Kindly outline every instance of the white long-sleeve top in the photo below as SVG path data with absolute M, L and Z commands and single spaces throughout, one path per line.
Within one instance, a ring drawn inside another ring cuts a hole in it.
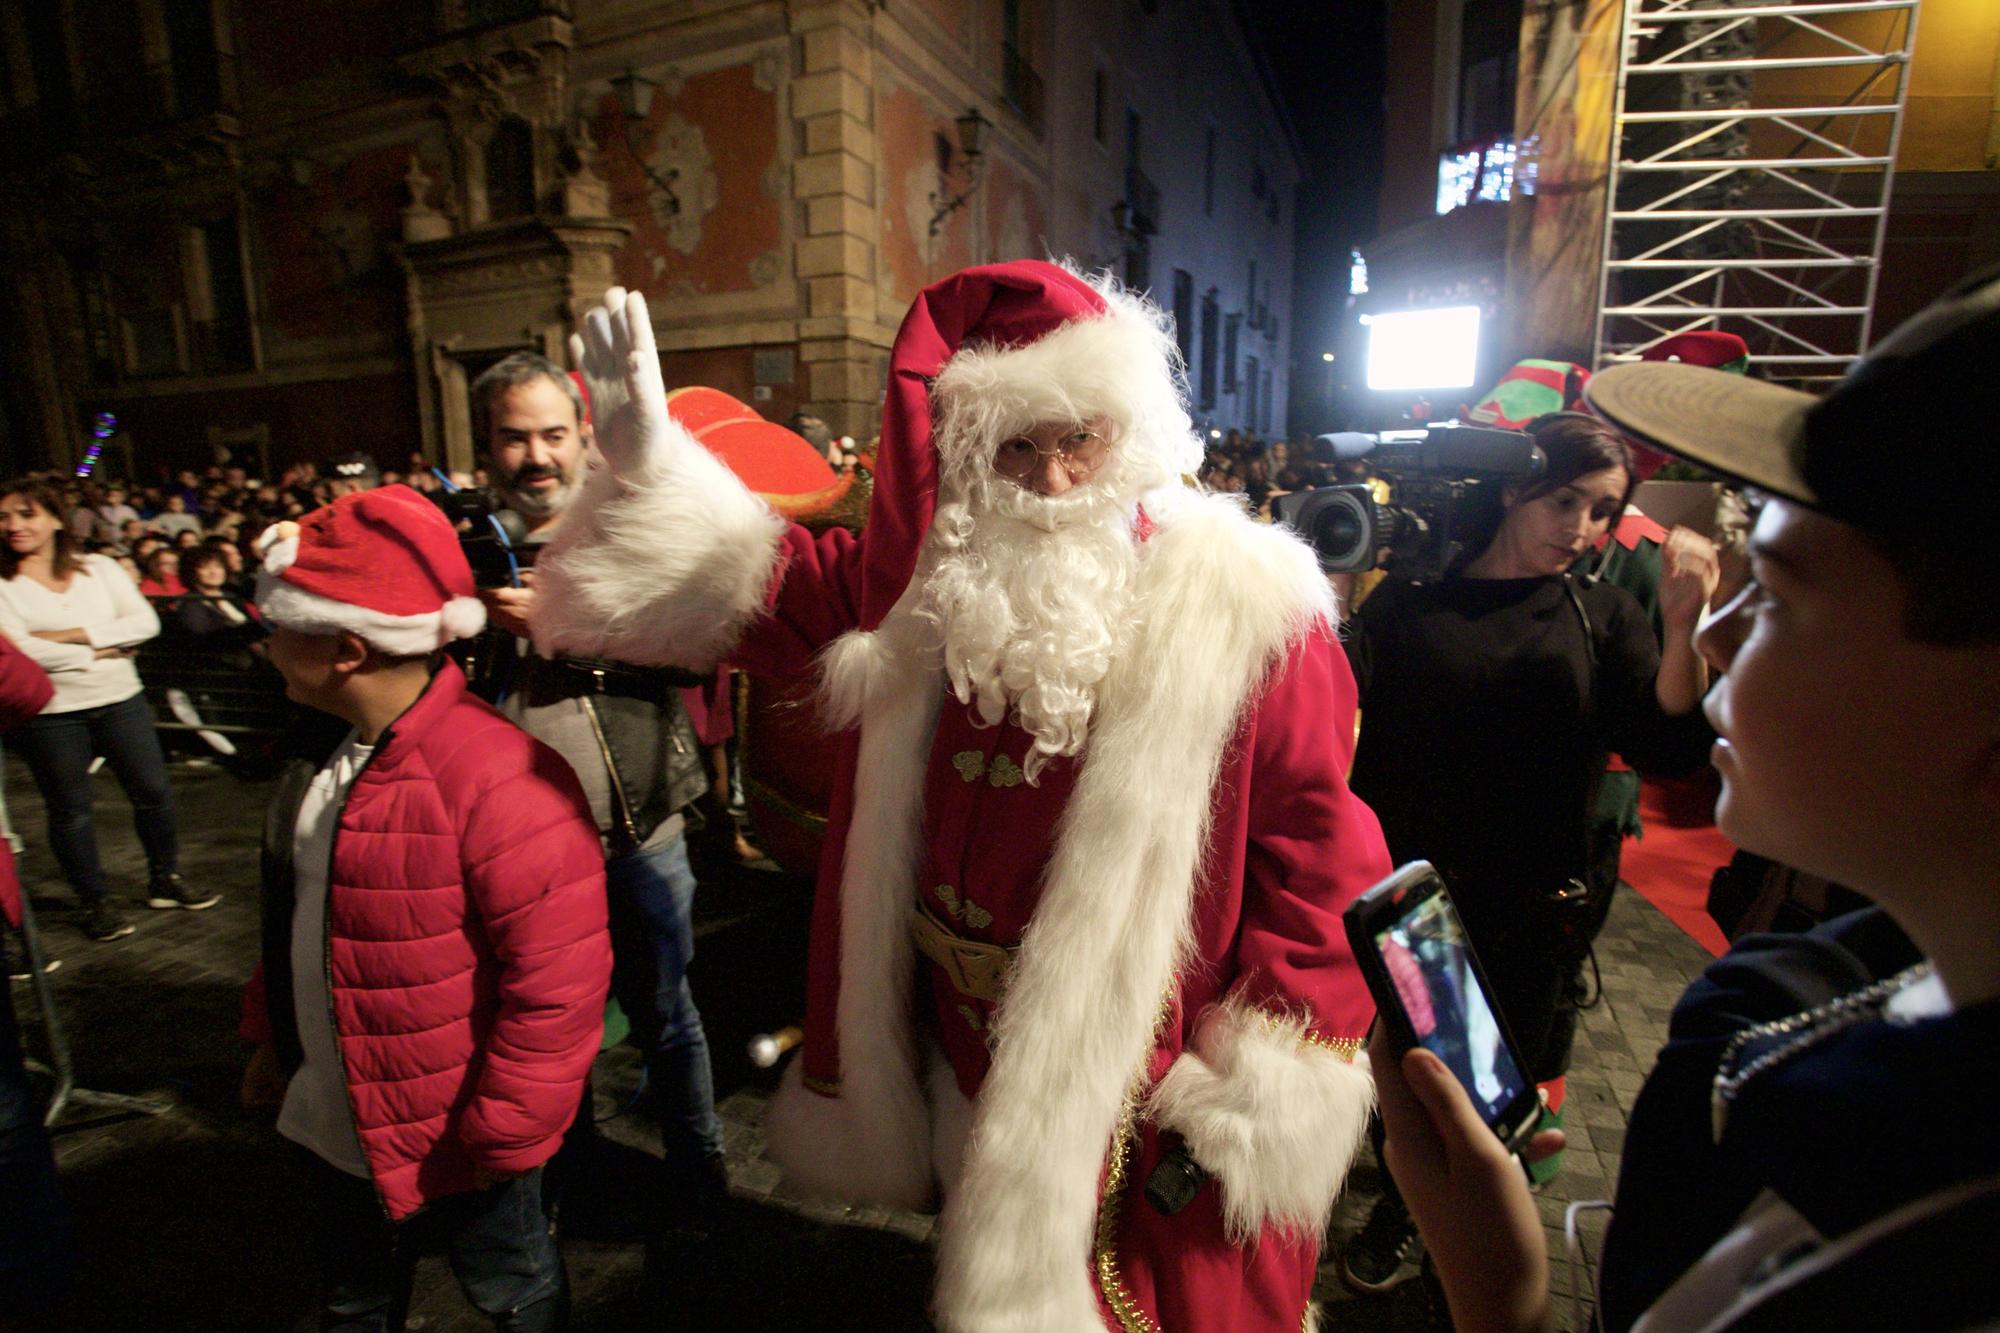
M 95 656 L 96 648 L 137 645 L 161 632 L 157 613 L 115 561 L 102 555 L 86 555 L 65 592 L 57 593 L 24 574 L 0 581 L 0 632 L 47 672 L 56 690 L 44 713 L 60 713 L 117 703 L 138 693 L 143 688 L 131 658 Z M 34 637 L 36 631 L 84 629 L 89 644 L 61 644 Z

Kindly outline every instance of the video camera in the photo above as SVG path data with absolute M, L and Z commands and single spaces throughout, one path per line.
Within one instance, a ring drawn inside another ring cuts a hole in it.
M 528 530 L 524 518 L 513 510 L 497 503 L 487 491 L 469 487 L 436 492 L 431 496 L 454 526 L 477 587 L 487 589 L 519 586 L 518 572 L 532 565 L 537 548 L 525 541 Z
M 1473 426 L 1441 425 L 1424 430 L 1385 432 L 1377 436 L 1351 432 L 1319 436 L 1312 449 L 1315 461 L 1366 461 L 1373 471 L 1391 480 L 1390 503 L 1379 503 L 1370 483 L 1350 483 L 1284 495 L 1272 503 L 1273 518 L 1303 535 L 1315 549 L 1323 569 L 1329 573 L 1366 571 L 1380 566 L 1425 577 L 1440 577 L 1463 553 L 1462 523 L 1465 503 L 1481 486 L 1517 484 L 1538 478 L 1547 464 L 1543 453 L 1524 432 Z

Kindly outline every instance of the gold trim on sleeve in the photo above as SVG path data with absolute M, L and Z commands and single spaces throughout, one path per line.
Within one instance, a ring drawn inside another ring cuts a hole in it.
M 1357 1056 L 1366 1049 L 1365 1039 L 1351 1037 L 1329 1038 L 1308 1032 L 1302 1039 L 1304 1043 L 1327 1050 L 1346 1063 L 1353 1063 Z
M 1366 1037 L 1329 1037 L 1320 1035 L 1307 1026 L 1298 1031 L 1297 1039 L 1301 1045 L 1313 1046 L 1328 1051 L 1344 1062 L 1351 1063 L 1366 1047 Z M 1273 1031 L 1288 1031 L 1297 1021 L 1261 1008 L 1247 1008 L 1241 1011 L 1255 1017 Z

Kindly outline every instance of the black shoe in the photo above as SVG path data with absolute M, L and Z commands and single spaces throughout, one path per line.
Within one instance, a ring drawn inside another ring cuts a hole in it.
M 134 928 L 117 909 L 107 901 L 100 900 L 86 907 L 82 924 L 83 933 L 90 939 L 101 942 L 112 941 L 134 933 Z
M 204 893 L 191 889 L 177 872 L 154 875 L 148 889 L 147 906 L 158 909 L 170 909 L 179 908 L 194 911 L 206 910 L 219 902 L 222 895 L 218 893 Z
M 15 982 L 29 981 L 33 975 L 31 964 L 25 955 L 9 963 L 9 980 Z M 51 974 L 60 969 L 62 965 L 62 959 L 48 956 L 43 962 L 42 971 L 44 975 Z
M 1398 1201 L 1385 1197 L 1377 1201 L 1364 1225 L 1347 1244 L 1343 1252 L 1340 1269 L 1343 1281 L 1356 1291 L 1371 1293 L 1386 1291 L 1413 1275 L 1423 1252 L 1421 1241 L 1405 1207 Z

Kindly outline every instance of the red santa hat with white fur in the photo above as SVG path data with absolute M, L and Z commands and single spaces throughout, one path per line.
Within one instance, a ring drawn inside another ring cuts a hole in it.
M 255 544 L 263 562 L 258 581 L 257 605 L 269 623 L 306 634 L 354 633 L 380 652 L 404 657 L 428 653 L 455 639 L 471 637 L 483 628 L 486 614 L 453 527 L 437 507 L 409 487 L 396 485 L 348 495 L 297 520 L 279 523 L 264 531 Z

